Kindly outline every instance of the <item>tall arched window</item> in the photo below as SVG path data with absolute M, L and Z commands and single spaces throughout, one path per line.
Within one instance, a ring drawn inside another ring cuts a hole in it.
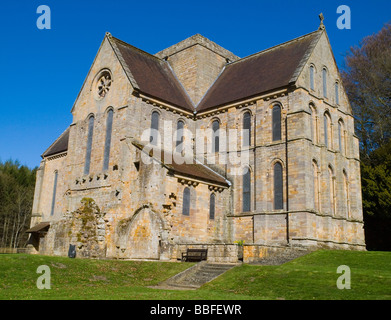
M 324 139 L 325 145 L 326 147 L 331 149 L 332 147 L 332 135 L 331 124 L 331 120 L 330 116 L 328 112 L 325 112 L 324 115 Z
M 213 192 L 210 196 L 210 202 L 209 215 L 209 219 L 213 220 L 215 217 L 215 195 Z
M 349 185 L 348 178 L 347 174 L 345 170 L 343 170 L 343 183 L 346 207 L 346 210 L 347 218 L 350 218 L 350 213 L 351 215 L 350 208 L 350 202 Z
M 318 124 L 316 107 L 311 103 L 309 107 L 310 108 L 311 116 L 310 122 L 311 126 L 311 138 L 314 144 L 316 144 L 319 142 L 318 139 Z
M 335 101 L 338 106 L 339 104 L 339 83 L 337 82 L 335 82 Z
M 154 145 L 157 145 L 158 143 L 158 138 L 159 124 L 159 120 L 160 116 L 158 112 L 157 111 L 153 111 L 151 117 L 151 126 L 150 139 L 150 143 Z
M 335 181 L 334 172 L 331 166 L 329 164 L 328 169 L 329 187 L 330 205 L 330 211 L 332 215 L 334 215 L 336 211 L 335 192 Z
M 219 134 L 220 124 L 218 120 L 214 120 L 212 124 L 212 129 L 213 133 L 212 138 L 212 153 L 215 152 L 219 152 Z
M 107 116 L 106 121 L 106 133 L 104 151 L 103 171 L 104 171 L 108 170 L 109 166 L 110 149 L 111 145 L 112 128 L 113 120 L 113 110 L 109 109 L 106 116 Z
M 280 162 L 276 162 L 274 166 L 274 210 L 282 210 L 283 208 L 283 170 L 282 166 Z
M 245 112 L 243 116 L 243 128 L 244 132 L 243 139 L 243 146 L 250 146 L 251 144 L 251 116 L 250 112 Z
M 320 191 L 319 184 L 319 179 L 318 166 L 314 159 L 312 163 L 313 169 L 313 187 L 314 205 L 314 210 L 320 211 L 320 206 L 319 195 Z
M 176 152 L 180 152 L 183 150 L 184 134 L 184 122 L 181 120 L 180 119 L 177 123 L 177 129 L 176 146 Z
M 309 71 L 310 69 L 310 88 L 311 90 L 315 90 L 314 79 L 314 77 L 315 69 L 313 65 L 311 65 Z
M 278 105 L 274 105 L 272 112 L 272 140 L 275 141 L 281 140 L 281 107 Z
M 322 71 L 323 87 L 323 95 L 326 99 L 328 95 L 327 92 L 327 69 L 325 68 L 324 67 Z
M 251 174 L 249 168 L 245 168 L 243 174 L 242 199 L 242 210 L 243 212 L 247 212 L 251 211 Z
M 185 187 L 183 193 L 183 201 L 182 214 L 188 216 L 190 215 L 190 189 L 187 187 Z
M 55 215 L 54 214 L 55 209 L 56 195 L 57 185 L 58 177 L 58 173 L 57 169 L 54 173 L 54 177 L 53 192 L 52 196 L 51 211 L 51 216 Z
M 342 153 L 344 149 L 345 138 L 344 137 L 344 124 L 341 118 L 338 122 L 338 135 L 339 151 Z
M 91 115 L 88 120 L 88 130 L 87 143 L 85 160 L 84 173 L 85 175 L 89 174 L 90 170 L 91 155 L 92 149 L 93 134 L 94 124 L 94 117 L 95 116 Z

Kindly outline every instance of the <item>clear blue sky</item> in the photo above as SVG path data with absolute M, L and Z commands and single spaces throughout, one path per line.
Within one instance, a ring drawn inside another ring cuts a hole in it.
M 1 111 L 0 140 L 0 160 L 4 161 L 11 158 L 31 167 L 39 166 L 41 153 L 72 123 L 70 111 L 95 56 L 106 31 L 123 40 L 150 53 L 155 53 L 197 33 L 201 34 L 241 57 L 246 56 L 313 31 L 319 27 L 318 13 L 323 12 L 326 27 L 337 62 L 342 67 L 344 54 L 364 37 L 379 31 L 385 23 L 391 21 L 391 0 L 364 1 L 360 0 L 327 0 L 321 1 L 311 0 L 267 0 L 217 1 L 211 0 L 181 1 L 85 0 L 81 1 L 67 0 L 2 0 L 0 7 L 1 13 L 0 20 L 1 32 L 0 64 L 2 72 L 0 102 Z M 351 10 L 352 25 L 350 30 L 338 30 L 336 22 L 339 15 L 336 11 L 339 5 L 348 5 Z M 39 16 L 36 12 L 39 5 L 48 5 L 51 10 L 51 30 L 39 30 L 35 24 Z

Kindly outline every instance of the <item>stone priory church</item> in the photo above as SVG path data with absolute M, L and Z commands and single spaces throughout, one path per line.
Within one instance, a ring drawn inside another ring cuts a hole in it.
M 30 233 L 30 253 L 67 256 L 70 245 L 75 246 L 77 257 L 128 259 L 178 260 L 188 248 L 208 248 L 207 259 L 212 262 L 258 261 L 271 254 L 288 250 L 321 248 L 365 250 L 360 175 L 359 142 L 354 132 L 354 119 L 322 19 L 319 28 L 315 31 L 260 52 L 241 58 L 199 34 L 193 36 L 155 54 L 145 52 L 106 33 L 71 111 L 74 120 L 43 154 L 37 175 Z

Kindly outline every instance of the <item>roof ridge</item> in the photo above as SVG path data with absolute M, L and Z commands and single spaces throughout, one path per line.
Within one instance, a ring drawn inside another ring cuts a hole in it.
M 315 34 L 316 33 L 320 33 L 324 31 L 318 29 L 312 32 L 298 37 L 287 41 L 282 43 L 263 50 L 240 59 L 227 64 L 227 66 L 242 62 L 249 59 L 254 58 L 255 56 L 263 54 L 282 47 L 292 43 L 295 41 L 298 41 Z
M 126 42 L 122 40 L 111 35 L 110 36 L 109 38 L 115 40 L 113 41 L 119 42 L 119 43 L 137 51 L 151 58 L 158 60 L 159 62 L 163 62 L 164 61 L 160 58 L 148 52 L 141 49 Z

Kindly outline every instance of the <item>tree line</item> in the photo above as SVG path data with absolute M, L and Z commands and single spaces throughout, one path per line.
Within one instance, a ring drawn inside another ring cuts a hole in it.
M 20 165 L 18 161 L 9 160 L 5 162 L 0 162 L 0 248 L 12 248 L 25 247 L 29 236 L 24 232 L 29 228 L 31 217 L 35 183 L 35 179 L 37 168 L 33 169 Z

